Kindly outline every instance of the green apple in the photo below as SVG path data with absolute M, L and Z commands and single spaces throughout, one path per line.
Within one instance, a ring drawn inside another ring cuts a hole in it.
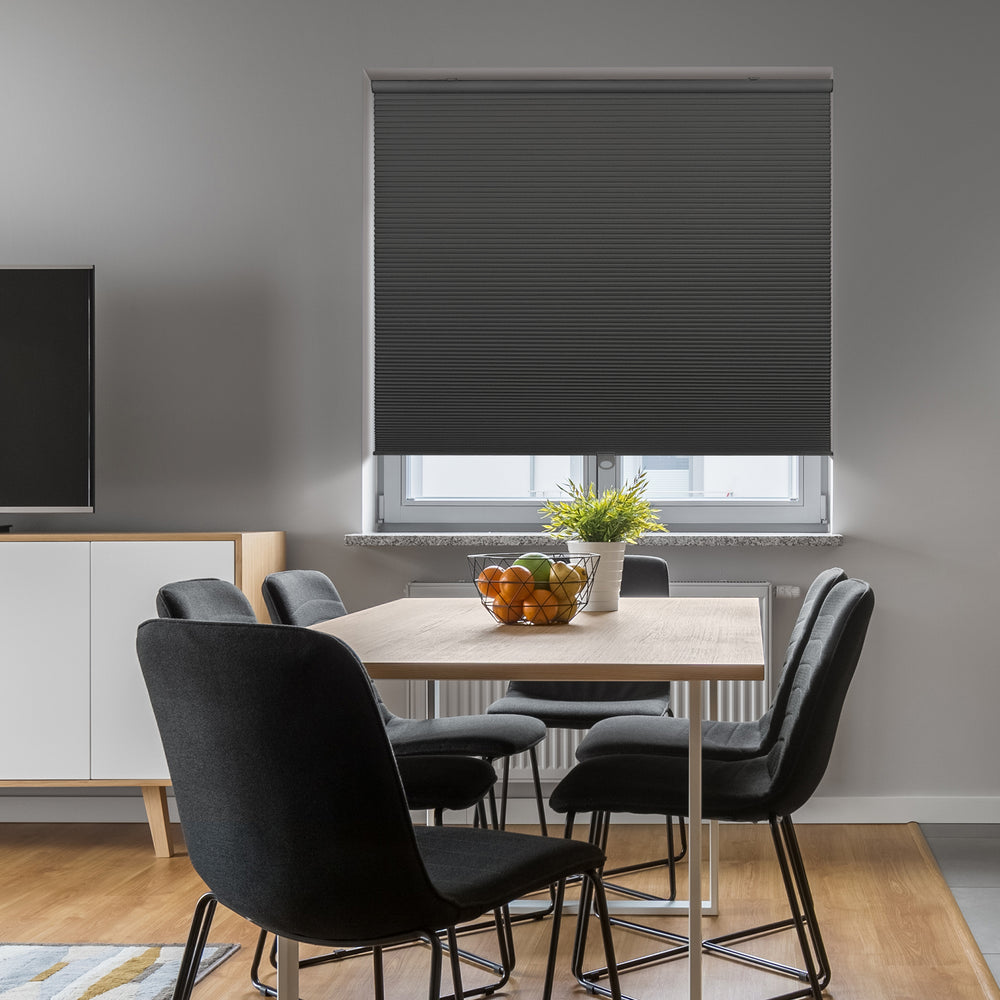
M 548 589 L 552 564 L 545 554 L 538 552 L 528 552 L 516 559 L 514 565 L 523 566 L 531 572 L 535 582 L 535 586 L 540 589 Z

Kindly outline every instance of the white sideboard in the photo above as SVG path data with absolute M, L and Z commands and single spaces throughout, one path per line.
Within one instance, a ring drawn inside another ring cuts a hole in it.
M 260 621 L 268 621 L 259 586 L 267 573 L 285 568 L 283 532 L 236 532 L 228 533 L 0 535 L 0 675 L 3 683 L 4 723 L 0 728 L 0 786 L 46 787 L 130 785 L 141 786 L 157 855 L 172 854 L 165 790 L 170 778 L 135 653 L 137 624 L 156 616 L 155 595 L 162 584 L 188 578 L 215 577 L 233 582 L 247 594 Z

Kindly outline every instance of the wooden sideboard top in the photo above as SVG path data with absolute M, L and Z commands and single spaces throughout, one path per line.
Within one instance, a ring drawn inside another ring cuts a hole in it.
M 61 541 L 215 541 L 236 540 L 251 536 L 276 536 L 285 534 L 280 531 L 233 531 L 229 532 L 108 532 L 86 533 L 0 533 L 0 542 L 9 541 L 30 542 Z

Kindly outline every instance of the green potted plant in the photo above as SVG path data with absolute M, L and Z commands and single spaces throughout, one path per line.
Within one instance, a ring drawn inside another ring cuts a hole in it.
M 647 482 L 645 473 L 640 471 L 630 483 L 621 488 L 608 489 L 598 496 L 592 483 L 585 487 L 570 480 L 559 488 L 569 499 L 548 499 L 538 512 L 548 522 L 542 526 L 555 538 L 566 541 L 569 552 L 594 552 L 600 557 L 589 601 L 584 611 L 606 611 L 617 610 L 625 545 L 635 543 L 643 533 L 668 530 L 660 521 L 652 505 L 645 497 Z

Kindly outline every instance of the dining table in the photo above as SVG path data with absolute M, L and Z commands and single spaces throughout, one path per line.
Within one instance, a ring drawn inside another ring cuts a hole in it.
M 337 637 L 353 649 L 373 679 L 425 680 L 664 681 L 683 683 L 688 686 L 689 744 L 689 870 L 688 933 L 690 942 L 702 941 L 702 879 L 701 724 L 705 702 L 702 689 L 711 682 L 758 681 L 766 676 L 759 603 L 756 598 L 736 597 L 621 598 L 617 612 L 580 612 L 570 622 L 551 625 L 500 625 L 476 597 L 401 598 L 314 625 L 314 629 Z M 298 997 L 298 945 L 293 940 L 278 940 L 278 1000 Z M 700 1000 L 702 993 L 702 948 L 689 948 L 689 999 Z

